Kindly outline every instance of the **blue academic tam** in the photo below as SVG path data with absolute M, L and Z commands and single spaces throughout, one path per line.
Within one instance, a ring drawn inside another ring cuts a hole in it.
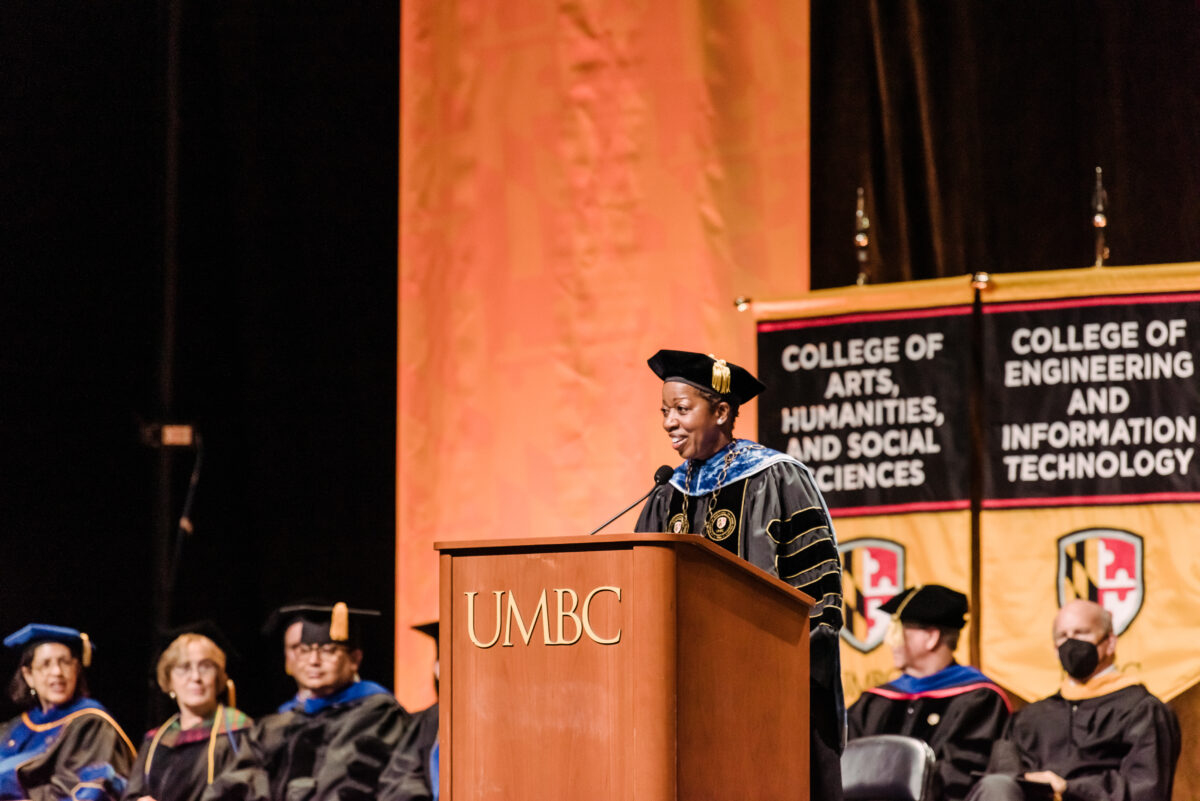
M 30 623 L 9 635 L 3 640 L 5 646 L 12 649 L 23 648 L 32 643 L 45 642 L 58 642 L 71 646 L 82 647 L 85 637 L 81 632 L 73 628 L 37 623 Z

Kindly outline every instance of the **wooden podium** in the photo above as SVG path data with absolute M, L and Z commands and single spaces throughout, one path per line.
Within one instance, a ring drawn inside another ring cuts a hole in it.
M 696 535 L 645 534 L 440 543 L 440 764 L 441 798 L 454 801 L 618 800 L 649 801 L 723 799 L 806 800 L 809 776 L 809 611 L 812 599 Z

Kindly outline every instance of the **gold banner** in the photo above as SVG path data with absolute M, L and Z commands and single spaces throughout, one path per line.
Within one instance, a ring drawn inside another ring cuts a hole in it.
M 984 511 L 982 529 L 981 669 L 997 682 L 1029 700 L 1048 696 L 1059 687 L 1061 672 L 1051 637 L 1052 618 L 1063 601 L 1090 596 L 1111 611 L 1118 636 L 1117 668 L 1136 675 L 1156 696 L 1168 701 L 1200 680 L 1200 651 L 1194 642 L 1200 603 L 1200 546 L 1194 534 L 1200 527 L 1200 507 L 1194 504 L 1153 504 L 1137 506 L 1081 506 L 1061 508 Z
M 795 430 L 796 442 L 772 439 L 781 435 L 768 405 L 759 404 L 760 440 L 787 450 L 797 443 L 803 448 L 799 456 L 814 469 L 832 508 L 842 561 L 845 624 L 841 647 L 844 691 L 849 704 L 865 689 L 895 678 L 891 655 L 882 638 L 890 617 L 877 608 L 907 585 L 936 582 L 970 593 L 971 568 L 970 517 L 963 481 L 945 481 L 946 475 L 968 476 L 965 389 L 947 393 L 947 382 L 963 381 L 963 368 L 935 373 L 933 359 L 915 359 L 910 370 L 904 370 L 900 354 L 889 364 L 891 381 L 899 386 L 898 395 L 937 393 L 938 410 L 946 412 L 945 422 L 928 428 L 898 424 L 892 431 L 925 432 L 948 468 L 934 459 L 925 463 L 927 478 L 905 487 L 897 483 L 862 500 L 844 490 L 845 478 L 859 475 L 854 468 L 871 465 L 868 455 L 854 453 L 855 436 L 866 443 L 873 434 L 886 432 L 890 426 L 877 421 L 863 424 L 841 422 L 828 429 L 805 432 L 795 407 L 808 411 L 839 396 L 833 389 L 850 372 L 837 365 L 831 370 L 808 369 L 796 359 L 782 371 L 795 370 L 796 381 L 775 404 L 784 408 L 782 428 Z M 820 332 L 798 342 L 821 342 L 831 350 L 849 347 L 855 336 L 886 343 L 890 335 L 899 342 L 913 342 L 893 327 L 896 321 L 947 318 L 966 320 L 974 297 L 969 276 L 959 276 L 926 281 L 819 290 L 793 301 L 756 302 L 752 305 L 759 322 L 760 374 L 769 385 L 788 387 L 783 375 L 770 378 L 779 363 L 768 363 L 782 345 L 770 339 L 791 321 L 805 321 L 795 329 Z M 944 348 L 964 369 L 970 344 L 966 336 L 945 336 Z M 825 448 L 806 447 L 805 433 L 825 433 L 824 442 L 835 436 L 851 447 Z M 969 627 L 960 640 L 958 659 L 968 663 Z
M 891 616 L 877 612 L 878 606 L 904 587 L 926 583 L 939 583 L 968 593 L 970 589 L 970 517 L 967 511 L 939 513 L 845 518 L 835 520 L 843 567 L 843 593 L 846 618 L 841 647 L 843 684 L 847 704 L 851 703 L 866 689 L 886 682 L 899 675 L 892 665 L 891 652 L 882 639 Z M 956 657 L 960 663 L 969 663 L 968 647 L 971 625 L 970 621 L 960 639 Z
M 981 523 L 981 670 L 1026 699 L 1042 698 L 1057 689 L 1061 674 L 1051 637 L 1052 618 L 1060 605 L 1077 597 L 1096 600 L 1112 613 L 1118 638 L 1117 668 L 1138 676 L 1158 697 L 1170 700 L 1200 680 L 1200 652 L 1192 638 L 1200 608 L 1200 550 L 1194 535 L 1200 519 L 1194 430 L 1200 407 L 1194 363 L 1200 350 L 1200 264 L 1101 268 L 993 276 L 985 295 L 985 361 L 992 382 L 985 408 L 990 449 Z
M 899 283 L 843 287 L 810 291 L 799 299 L 754 301 L 751 305 L 754 315 L 759 322 L 784 319 L 820 317 L 868 312 L 888 311 L 948 306 L 972 302 L 973 294 L 969 276 L 952 277 Z

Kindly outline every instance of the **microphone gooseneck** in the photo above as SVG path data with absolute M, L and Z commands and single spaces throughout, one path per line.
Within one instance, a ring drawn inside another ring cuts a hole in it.
M 589 532 L 589 536 L 594 535 L 623 515 L 629 511 L 635 506 L 645 500 L 654 490 L 668 482 L 674 473 L 674 469 L 667 465 L 662 465 L 655 471 L 654 478 L 654 486 L 631 504 L 623 509 L 618 513 L 594 530 Z

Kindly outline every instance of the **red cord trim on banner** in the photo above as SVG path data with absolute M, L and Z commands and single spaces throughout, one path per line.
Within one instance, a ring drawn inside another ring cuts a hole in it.
M 903 310 L 883 312 L 870 312 L 780 321 L 762 321 L 757 324 L 758 333 L 800 329 L 819 326 L 903 319 L 917 319 L 935 317 L 964 316 L 972 312 L 972 306 L 954 306 L 928 309 Z
M 980 689 L 991 689 L 1000 695 L 1010 713 L 1012 712 L 1012 707 L 1006 693 L 998 686 L 990 682 L 978 682 L 972 684 L 918 693 L 904 693 L 879 687 L 869 689 L 865 691 L 895 700 L 911 700 L 919 698 L 938 698 L 949 697 Z
M 830 515 L 835 518 L 843 517 L 920 512 L 934 512 L 964 510 L 969 508 L 970 500 L 958 500 L 956 501 L 928 502 L 854 507 L 839 507 L 830 509 Z
M 1038 301 L 984 304 L 982 311 L 987 314 L 1050 309 L 1140 304 L 1155 304 L 1181 302 L 1189 302 L 1200 300 L 1200 293 L 1190 292 L 1188 293 L 1167 293 L 1140 295 L 1132 294 L 1064 299 L 1049 301 Z
M 1112 495 L 1070 496 L 1046 498 L 991 499 L 982 501 L 982 508 L 989 509 L 1024 507 L 1071 506 L 1190 502 L 1200 501 L 1200 492 L 1162 492 L 1140 494 Z

